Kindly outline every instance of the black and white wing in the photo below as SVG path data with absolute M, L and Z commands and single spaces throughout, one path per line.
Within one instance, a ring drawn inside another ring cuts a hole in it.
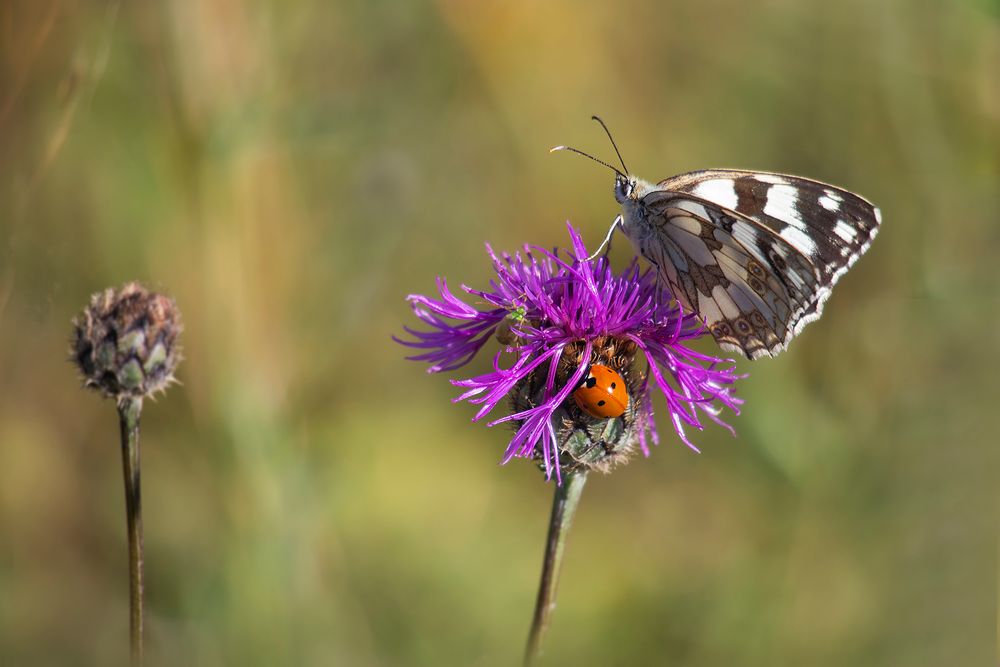
M 777 355 L 806 324 L 818 318 L 834 284 L 870 245 L 878 230 L 881 214 L 871 203 L 848 191 L 801 177 L 733 170 L 709 170 L 684 174 L 661 182 L 640 200 L 649 222 L 658 228 L 656 233 L 642 240 L 641 254 L 654 263 L 681 303 L 699 315 L 723 349 L 740 352 L 751 359 Z

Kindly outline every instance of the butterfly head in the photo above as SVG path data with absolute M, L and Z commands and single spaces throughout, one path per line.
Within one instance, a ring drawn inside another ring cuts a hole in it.
M 615 180 L 615 196 L 617 201 L 622 204 L 634 197 L 637 181 L 633 178 L 621 173 L 617 173 Z

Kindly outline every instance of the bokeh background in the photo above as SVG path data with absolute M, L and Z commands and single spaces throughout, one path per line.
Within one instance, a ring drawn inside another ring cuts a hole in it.
M 871 250 L 840 283 L 824 314 L 777 360 L 746 363 L 737 439 L 714 427 L 693 435 L 705 453 L 689 452 L 668 430 L 650 458 L 589 481 L 571 537 L 546 659 L 552 665 L 986 665 L 996 660 L 996 481 L 1000 218 L 1000 8 L 992 0 L 802 2 L 798 0 L 598 3 L 557 2 L 180 0 L 161 3 L 14 0 L 0 6 L 0 665 L 109 665 L 127 658 L 127 582 L 121 473 L 114 406 L 83 390 L 66 356 L 71 320 L 94 291 L 137 278 L 174 295 L 186 319 L 181 383 L 144 410 L 143 433 L 149 660 L 153 665 L 511 665 L 519 662 L 534 600 L 552 489 L 529 463 L 497 464 L 510 432 L 473 423 L 445 375 L 426 375 L 389 337 L 413 320 L 403 296 L 432 290 L 435 276 L 482 287 L 490 277 L 482 245 L 564 244 L 568 218 L 596 245 L 616 211 L 610 173 L 582 159 L 546 150 L 564 142 L 609 158 L 612 150 L 590 114 L 603 114 L 635 173 L 650 179 L 717 165 L 799 173 L 854 189 L 882 206 L 885 227 Z M 629 261 L 627 243 L 618 242 L 613 261 Z

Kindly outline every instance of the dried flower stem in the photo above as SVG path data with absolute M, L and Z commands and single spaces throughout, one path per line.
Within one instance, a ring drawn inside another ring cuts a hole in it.
M 130 606 L 130 638 L 131 662 L 133 666 L 141 665 L 143 660 L 143 537 L 141 509 L 139 431 L 139 424 L 142 405 L 142 397 L 121 396 L 118 401 L 126 503 L 129 562 Z
M 525 655 L 524 664 L 529 667 L 541 656 L 542 643 L 546 634 L 555 605 L 558 582 L 567 535 L 578 505 L 587 476 L 586 469 L 565 474 L 561 485 L 556 485 L 555 490 L 541 577 L 534 615 Z

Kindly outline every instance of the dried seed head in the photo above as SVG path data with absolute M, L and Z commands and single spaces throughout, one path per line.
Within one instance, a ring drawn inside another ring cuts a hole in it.
M 610 337 L 594 339 L 590 360 L 582 359 L 585 347 L 582 343 L 568 345 L 564 352 L 556 372 L 555 387 L 565 386 L 581 363 L 600 364 L 615 370 L 624 380 L 629 399 L 625 413 L 615 418 L 600 418 L 592 416 L 579 407 L 571 394 L 553 413 L 552 424 L 556 432 L 559 461 L 562 473 L 584 469 L 608 472 L 617 465 L 626 462 L 638 443 L 640 407 L 646 399 L 645 374 L 635 370 L 634 365 L 637 349 L 634 343 Z M 530 409 L 544 402 L 547 366 L 543 364 L 511 391 L 512 412 L 519 412 Z M 520 422 L 515 422 L 515 428 L 520 427 Z
M 148 291 L 138 283 L 132 282 L 117 290 L 111 288 L 92 295 L 89 306 L 75 319 L 71 354 L 83 376 L 84 386 L 100 391 L 109 398 L 144 397 L 165 389 L 175 379 L 173 374 L 181 358 L 177 340 L 181 327 L 179 312 L 172 298 Z

